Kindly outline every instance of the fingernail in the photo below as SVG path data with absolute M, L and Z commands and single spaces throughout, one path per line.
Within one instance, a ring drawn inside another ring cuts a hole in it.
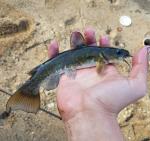
M 52 40 L 49 46 L 48 47 L 48 57 L 50 58 L 54 57 L 59 53 L 58 42 L 56 40 Z
M 90 27 L 86 27 L 88 28 L 85 28 L 84 33 L 85 39 L 87 44 L 90 45 L 94 43 L 96 43 L 95 32 L 96 31 L 92 28 Z
M 95 30 L 91 27 L 87 27 L 83 30 L 87 33 L 91 32 L 89 33 L 95 35 Z
M 84 38 L 81 33 L 76 31 L 77 32 L 72 32 L 70 39 L 71 50 L 72 49 L 74 49 L 81 45 L 85 44 L 85 42 Z
M 49 43 L 52 44 L 57 44 L 57 40 L 55 39 L 54 39 Z

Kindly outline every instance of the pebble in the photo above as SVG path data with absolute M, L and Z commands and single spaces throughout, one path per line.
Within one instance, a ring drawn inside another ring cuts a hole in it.
M 121 27 L 117 27 L 117 31 L 120 32 L 124 31 L 123 30 L 123 28 Z
M 146 45 L 150 46 L 150 32 L 147 32 L 144 36 L 143 45 Z
M 47 106 L 49 109 L 54 107 L 55 105 L 53 102 L 48 104 L 47 105 Z
M 132 22 L 130 17 L 128 16 L 121 16 L 119 22 L 120 20 L 120 24 L 126 27 L 131 25 Z

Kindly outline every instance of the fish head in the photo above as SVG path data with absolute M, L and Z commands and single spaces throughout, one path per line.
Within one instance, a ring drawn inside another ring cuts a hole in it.
M 130 64 L 126 61 L 126 58 L 131 57 L 132 57 L 129 52 L 128 50 L 117 48 L 107 48 L 103 53 L 103 55 L 102 55 L 108 64 L 109 63 L 114 63 L 120 61 L 118 60 L 123 60 L 129 67 L 129 71 L 131 68 Z
M 128 50 L 117 48 L 108 48 L 103 52 L 103 56 L 108 60 L 121 60 L 119 59 L 123 60 L 122 59 L 124 60 L 125 58 L 132 57 L 129 52 Z

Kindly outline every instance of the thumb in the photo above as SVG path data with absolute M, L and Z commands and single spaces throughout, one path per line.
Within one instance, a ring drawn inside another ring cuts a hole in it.
M 129 77 L 131 80 L 133 85 L 137 87 L 138 89 L 139 85 L 142 91 L 139 93 L 143 94 L 140 96 L 144 96 L 146 92 L 147 79 L 148 65 L 148 51 L 150 48 L 150 47 L 146 46 L 144 48 L 140 49 L 138 53 L 134 55 L 133 59 L 132 60 L 132 69 L 130 73 Z

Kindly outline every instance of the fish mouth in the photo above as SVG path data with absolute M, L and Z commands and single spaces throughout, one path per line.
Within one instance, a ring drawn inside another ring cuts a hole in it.
M 132 57 L 130 58 L 134 57 L 130 54 L 126 54 L 128 55 L 124 55 L 124 56 L 120 58 L 124 58 L 122 59 L 127 58 Z
M 133 55 L 129 54 L 128 58 L 129 57 L 133 57 Z

